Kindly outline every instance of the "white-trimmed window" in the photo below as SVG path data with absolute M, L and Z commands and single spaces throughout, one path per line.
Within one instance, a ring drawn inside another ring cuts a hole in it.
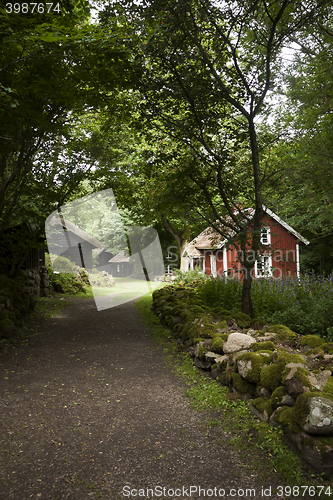
M 263 255 L 259 257 L 255 263 L 255 276 L 258 277 L 265 277 L 272 276 L 272 257 L 269 255 Z
M 263 227 L 261 230 L 261 243 L 264 245 L 268 245 L 272 242 L 271 241 L 270 227 Z

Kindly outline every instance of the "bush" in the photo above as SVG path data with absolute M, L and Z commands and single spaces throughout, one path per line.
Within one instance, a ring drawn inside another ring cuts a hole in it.
M 174 273 L 176 277 L 173 281 L 173 283 L 182 283 L 186 285 L 194 281 L 203 282 L 205 282 L 208 278 L 209 277 L 201 272 L 200 272 L 198 268 L 193 269 L 195 270 L 191 270 L 184 272 L 177 269 L 174 272 Z
M 237 312 L 241 310 L 242 283 L 236 279 L 227 279 L 218 277 L 216 278 L 208 277 L 198 288 L 198 294 L 208 307 L 222 307 L 232 312 Z
M 267 324 L 284 324 L 293 331 L 304 335 L 315 334 L 329 340 L 333 338 L 333 276 L 323 277 L 306 274 L 300 278 L 292 277 L 285 277 L 279 280 L 272 278 L 258 279 L 253 281 L 251 293 L 255 315 Z M 236 279 L 214 278 L 210 277 L 198 286 L 198 294 L 209 307 L 223 307 L 234 313 L 241 310 L 242 283 Z

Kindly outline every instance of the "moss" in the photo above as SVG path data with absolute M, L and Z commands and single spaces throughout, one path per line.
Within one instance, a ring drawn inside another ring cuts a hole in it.
M 331 343 L 325 343 L 320 346 L 321 348 L 322 349 L 323 349 L 325 353 L 330 354 L 332 355 L 333 353 L 333 344 Z
M 328 393 L 333 395 L 333 377 L 331 376 L 330 376 L 327 381 L 327 382 L 323 388 L 323 392 Z
M 273 406 L 279 406 L 284 396 L 288 394 L 284 386 L 278 386 L 273 392 L 271 398 L 271 402 Z
M 215 328 L 217 330 L 223 330 L 227 328 L 227 325 L 226 320 L 224 320 L 220 321 L 217 325 L 216 323 Z
M 198 352 L 198 356 L 201 360 L 203 358 L 207 351 L 207 350 L 204 345 L 200 345 L 199 348 Z
M 278 357 L 276 361 L 276 364 L 284 369 L 285 365 L 291 363 L 297 363 L 304 364 L 305 366 L 306 363 L 303 357 L 297 354 L 285 352 L 282 352 Z
M 301 367 L 297 367 L 297 368 L 293 376 L 301 382 L 303 386 L 309 388 L 310 390 L 312 389 L 312 385 L 308 379 L 309 371 Z M 288 368 L 284 370 L 282 377 L 282 382 L 285 382 L 286 378 L 290 372 L 290 368 L 289 370 Z
M 194 345 L 200 342 L 205 342 L 203 341 L 207 340 L 201 337 L 196 337 L 198 338 L 193 338 L 192 341 L 192 345 Z
M 265 322 L 261 319 L 259 318 L 255 318 L 251 320 L 250 328 L 257 330 L 259 330 L 265 326 Z
M 323 351 L 322 347 L 314 347 L 316 348 L 312 349 L 306 353 L 308 356 L 311 355 L 315 356 L 317 358 L 323 358 L 324 354 L 324 349 Z
M 162 297 L 164 298 L 171 293 L 170 287 L 167 286 L 161 289 L 155 290 L 152 295 L 153 301 L 161 299 Z
M 290 431 L 294 433 L 300 433 L 302 430 L 298 423 L 297 424 L 297 419 L 295 409 L 295 407 L 286 407 L 282 409 L 282 411 L 277 414 L 276 418 L 281 425 L 289 428 Z
M 247 372 L 246 377 L 249 381 L 258 384 L 260 381 L 260 375 L 262 370 L 264 366 L 271 362 L 272 356 L 269 356 L 258 353 L 253 353 L 249 352 L 241 355 L 237 358 L 237 362 L 242 360 L 251 362 L 251 369 Z
M 209 324 L 205 318 L 200 318 L 195 324 L 189 327 L 188 332 L 191 338 L 202 336 L 200 337 L 208 338 L 212 338 L 212 337 L 215 332 L 214 327 L 210 322 Z
M 283 344 L 288 344 L 286 345 L 295 346 L 296 336 L 297 338 L 296 333 L 292 331 L 287 327 L 283 325 L 273 325 L 269 327 L 269 331 L 273 333 L 276 333 L 277 335 L 276 339 Z
M 306 335 L 301 338 L 300 345 L 303 346 L 307 346 L 311 348 L 314 348 L 321 345 L 322 344 L 324 344 L 324 340 L 318 336 L 316 335 Z
M 223 354 L 223 347 L 224 341 L 221 336 L 214 336 L 213 341 L 211 345 L 211 350 L 219 354 Z
M 217 316 L 224 315 L 232 315 L 232 312 L 224 308 L 220 307 L 216 307 L 212 309 L 213 314 Z
M 180 315 L 181 320 L 185 322 L 193 321 L 195 317 L 194 314 L 189 312 L 190 311 L 184 310 Z
M 273 412 L 272 404 L 271 403 L 270 399 L 265 398 L 261 396 L 253 400 L 251 403 L 260 413 L 264 415 L 265 411 L 269 417 Z
M 252 318 L 248 315 L 240 312 L 233 315 L 235 321 L 240 328 L 249 328 L 252 322 Z
M 229 315 L 225 314 L 224 315 L 220 315 L 220 319 L 221 321 L 223 320 L 227 321 L 231 321 L 235 322 L 234 321 L 233 315 L 227 314 Z
M 264 342 L 258 342 L 251 345 L 252 352 L 253 351 L 261 351 L 263 350 L 274 351 L 276 348 L 272 341 L 266 341 Z
M 176 335 L 180 335 L 184 328 L 184 325 L 180 323 L 179 323 L 175 325 L 174 324 L 173 331 L 174 331 Z
M 230 378 L 231 376 L 231 381 L 232 385 L 237 392 L 241 394 L 249 394 L 253 396 L 255 395 L 256 389 L 255 391 L 255 386 L 248 381 L 244 379 L 238 373 L 234 372 L 232 372 Z
M 308 400 L 313 397 L 318 398 L 318 397 L 332 401 L 333 401 L 333 395 L 325 392 L 307 392 L 300 395 L 297 399 L 294 407 L 295 409 L 295 418 L 298 424 L 302 427 L 305 423 L 309 412 L 309 404 Z
M 267 389 L 274 391 L 280 384 L 281 386 L 281 380 L 282 372 L 280 367 L 276 364 L 272 364 L 264 368 L 261 371 L 260 377 L 260 381 L 261 385 Z

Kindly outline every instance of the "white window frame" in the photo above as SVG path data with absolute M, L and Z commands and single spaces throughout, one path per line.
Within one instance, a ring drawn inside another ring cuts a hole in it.
M 255 261 L 255 276 L 256 278 L 269 277 L 273 276 L 272 263 L 272 256 L 269 254 L 265 254 L 261 256 Z M 261 264 L 261 271 L 258 267 L 258 261 L 260 258 Z M 263 259 L 267 259 L 267 263 L 265 264 Z M 262 273 L 262 269 L 265 271 Z
M 261 239 L 260 237 L 261 244 L 266 245 L 270 245 L 271 243 L 271 236 L 270 227 L 268 226 L 266 226 L 262 228 L 261 233 Z M 267 231 L 266 232 L 267 237 L 267 241 L 264 241 L 263 238 L 263 230 Z
M 213 277 L 217 277 L 216 257 L 214 254 L 210 254 L 210 260 L 211 274 Z

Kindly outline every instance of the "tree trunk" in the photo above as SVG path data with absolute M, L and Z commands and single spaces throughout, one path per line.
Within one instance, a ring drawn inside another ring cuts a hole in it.
M 174 238 L 176 240 L 180 253 L 180 258 L 181 260 L 182 256 L 184 250 L 187 243 L 187 239 L 184 237 L 182 233 L 181 233 L 173 227 L 165 215 L 163 213 L 162 217 L 162 221 L 165 228 Z M 180 263 L 180 269 L 181 267 L 181 261 Z
M 249 124 L 249 132 L 251 147 L 255 194 L 255 211 L 251 226 L 251 260 L 254 254 L 257 258 L 260 249 L 261 239 L 261 231 L 263 212 L 262 201 L 261 182 L 260 163 L 258 145 L 254 121 L 251 115 L 248 120 Z M 248 260 L 248 253 L 245 245 L 244 252 L 244 261 L 243 265 L 244 273 L 242 293 L 242 312 L 254 317 L 254 313 L 251 295 L 251 291 L 254 263 L 254 262 Z
M 254 313 L 251 295 L 252 277 L 252 272 L 253 266 L 252 269 L 246 268 L 244 270 L 244 275 L 242 291 L 242 313 L 243 313 L 247 314 L 253 318 L 254 317 Z

